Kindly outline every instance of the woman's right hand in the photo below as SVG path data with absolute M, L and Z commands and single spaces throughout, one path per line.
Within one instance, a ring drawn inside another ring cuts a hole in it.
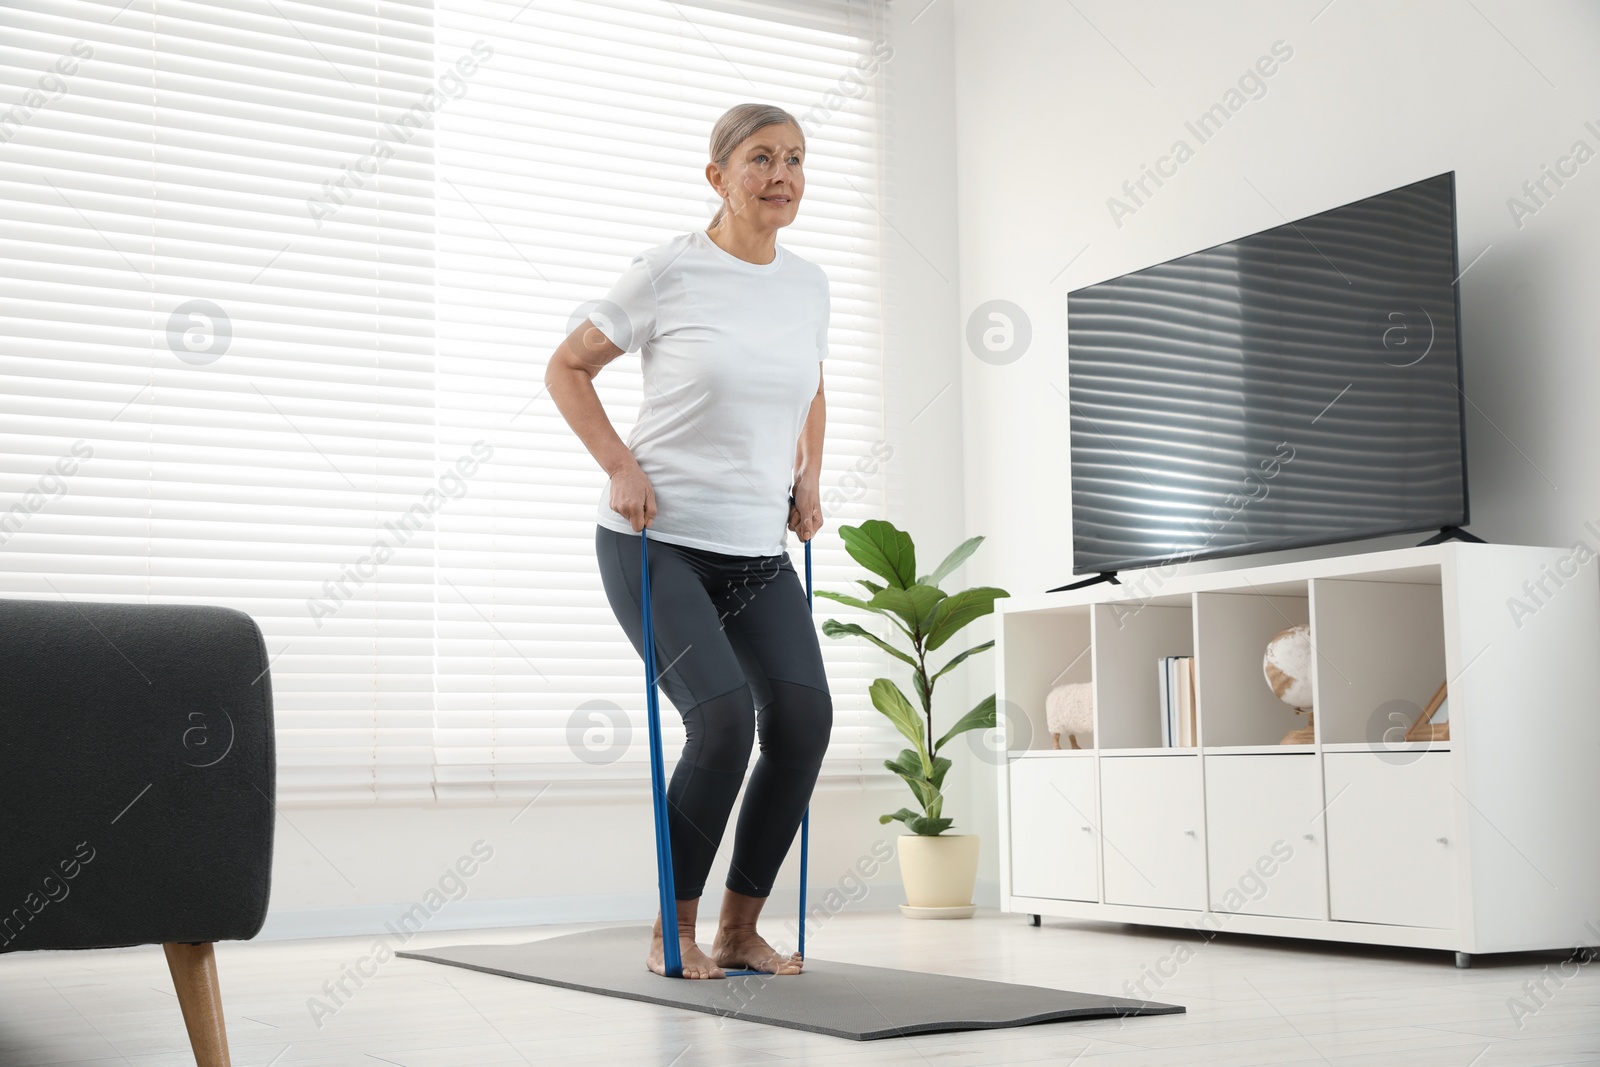
M 611 476 L 609 507 L 626 519 L 637 533 L 652 522 L 657 512 L 655 496 L 648 478 L 635 461 Z

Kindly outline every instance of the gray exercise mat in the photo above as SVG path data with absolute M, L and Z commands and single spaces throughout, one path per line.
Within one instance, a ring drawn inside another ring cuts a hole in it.
M 526 980 L 857 1040 L 870 1040 L 921 1033 L 1010 1027 L 1057 1020 L 1182 1013 L 1183 1006 L 1047 988 L 813 959 L 808 959 L 800 975 L 734 976 L 722 979 L 671 979 L 650 972 L 643 962 L 653 927 L 643 925 L 595 929 L 516 945 L 457 945 L 426 951 L 401 951 L 397 955 Z

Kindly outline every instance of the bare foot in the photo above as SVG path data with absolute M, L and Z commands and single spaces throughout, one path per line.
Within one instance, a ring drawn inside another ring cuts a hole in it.
M 693 924 L 685 928 L 680 926 L 679 944 L 683 978 L 718 979 L 725 977 L 725 972 L 702 951 L 694 940 Z M 658 916 L 653 932 L 653 937 L 646 963 L 648 969 L 658 975 L 666 976 L 664 940 L 661 920 Z
M 798 951 L 782 958 L 753 928 L 732 930 L 719 929 L 713 940 L 711 958 L 721 967 L 729 969 L 749 969 L 775 974 L 796 974 L 801 972 L 803 961 Z

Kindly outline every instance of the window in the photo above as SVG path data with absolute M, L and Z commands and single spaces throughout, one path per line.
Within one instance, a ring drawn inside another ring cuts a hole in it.
M 649 779 L 642 665 L 608 609 L 593 561 L 593 512 L 604 476 L 542 390 L 547 356 L 637 250 L 708 222 L 716 206 L 701 174 L 714 118 L 744 99 L 778 102 L 803 122 L 808 147 L 806 203 L 780 241 L 828 271 L 832 285 L 823 533 L 813 550 L 814 586 L 841 588 L 860 571 L 837 540 L 837 526 L 882 514 L 886 473 L 879 350 L 875 74 L 887 56 L 880 0 L 805 3 L 665 0 L 216 4 L 10 4 L 0 11 L 10 77 L 0 114 L 0 218 L 8 230 L 0 405 L 10 432 L 0 459 L 0 554 L 8 596 L 224 604 L 250 612 L 266 633 L 278 729 L 280 798 L 305 802 L 530 797 L 548 781 Z M 825 777 L 877 774 L 901 744 L 864 695 L 882 654 L 823 638 L 837 715 Z M 624 438 L 640 397 L 637 353 L 615 360 L 595 382 Z M 676 712 L 661 700 L 667 760 L 684 739 Z

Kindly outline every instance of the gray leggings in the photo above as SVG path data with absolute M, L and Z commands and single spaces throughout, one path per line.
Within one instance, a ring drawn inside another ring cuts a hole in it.
M 682 716 L 687 740 L 667 786 L 668 818 L 676 899 L 688 900 L 700 897 L 759 733 L 760 751 L 739 813 L 726 888 L 749 896 L 768 897 L 807 807 L 830 736 L 833 706 L 803 583 L 786 554 L 742 557 L 650 539 L 648 546 L 658 685 Z M 596 524 L 595 547 L 601 579 L 614 614 L 642 658 L 641 535 L 621 533 Z

